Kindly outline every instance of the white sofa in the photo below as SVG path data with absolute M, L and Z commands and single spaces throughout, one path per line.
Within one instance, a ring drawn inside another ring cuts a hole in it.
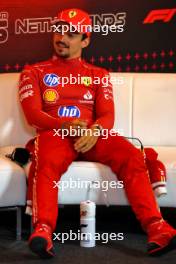
M 139 137 L 145 146 L 153 146 L 159 154 L 159 158 L 163 161 L 166 166 L 168 179 L 167 184 L 168 194 L 158 199 L 159 206 L 176 207 L 176 100 L 176 74 L 154 74 L 112 73 L 111 76 L 116 78 L 116 84 L 113 84 L 116 112 L 116 116 L 114 128 L 125 136 L 134 137 Z M 19 77 L 19 73 L 12 73 L 8 74 L 0 74 L 0 104 L 1 108 L 0 115 L 0 207 L 3 208 L 7 207 L 20 209 L 20 206 L 25 206 L 26 184 L 26 179 L 24 170 L 14 163 L 8 160 L 4 155 L 8 153 L 17 145 L 23 146 L 29 139 L 35 135 L 35 131 L 28 126 L 23 115 L 18 102 L 17 91 L 17 85 Z M 106 193 L 100 189 L 87 189 L 69 188 L 59 192 L 58 198 L 59 204 L 78 204 L 82 201 L 88 198 L 94 201 L 98 204 L 123 205 L 127 205 L 128 203 L 123 189 L 109 189 Z M 116 177 L 108 167 L 98 163 L 77 161 L 72 163 L 67 172 L 63 175 L 61 180 L 65 181 L 71 178 L 78 181 L 85 180 L 95 181 L 116 180 Z

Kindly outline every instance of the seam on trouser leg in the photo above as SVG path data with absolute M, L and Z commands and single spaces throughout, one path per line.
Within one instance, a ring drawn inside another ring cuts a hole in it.
M 33 220 L 34 223 L 35 225 L 38 220 L 38 209 L 37 202 L 36 191 L 37 179 L 38 163 L 38 153 L 39 149 L 38 145 L 39 141 L 39 134 L 36 138 L 35 142 L 34 157 L 35 161 L 35 165 L 33 181 L 33 190 L 32 194 L 33 198 L 32 200 L 33 206 L 32 205 Z

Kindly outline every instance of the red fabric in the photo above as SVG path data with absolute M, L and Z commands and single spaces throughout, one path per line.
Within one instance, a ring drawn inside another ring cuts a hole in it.
M 56 223 L 58 208 L 58 189 L 54 187 L 53 181 L 58 181 L 71 163 L 75 159 L 94 161 L 109 165 L 119 179 L 124 181 L 125 190 L 130 203 L 137 217 L 140 221 L 143 227 L 154 221 L 162 219 L 156 203 L 150 184 L 143 157 L 140 151 L 122 137 L 109 135 L 108 139 L 99 138 L 96 145 L 89 151 L 83 155 L 79 154 L 74 150 L 71 137 L 62 138 L 54 135 L 53 128 L 60 128 L 63 122 L 77 118 L 86 120 L 89 125 L 96 123 L 107 129 L 112 129 L 114 121 L 114 105 L 112 91 L 112 86 L 108 80 L 108 87 L 103 87 L 102 82 L 99 84 L 90 84 L 86 82 L 79 84 L 68 84 L 62 87 L 58 77 L 72 76 L 91 77 L 94 81 L 97 77 L 101 78 L 109 75 L 106 71 L 88 64 L 79 59 L 66 60 L 57 58 L 28 67 L 21 74 L 19 89 L 19 96 L 26 117 L 29 123 L 37 128 L 38 136 L 35 140 L 35 148 L 33 154 L 33 161 L 29 178 L 29 188 L 28 195 L 32 196 L 33 224 L 42 223 L 48 224 L 54 230 Z
M 52 232 L 51 227 L 45 224 L 40 224 L 36 225 L 34 232 L 31 235 L 28 242 L 31 249 L 41 257 L 46 258 L 52 257 L 55 255 L 54 250 L 52 239 Z
M 158 182 L 166 182 L 166 169 L 163 163 L 156 158 L 158 158 L 158 154 L 154 149 L 150 148 L 144 148 L 145 155 L 145 159 L 147 167 L 149 174 L 150 180 L 152 184 Z
M 126 193 L 130 203 L 137 217 L 144 228 L 150 223 L 162 219 L 154 197 L 146 171 L 142 155 L 140 151 L 122 137 L 118 136 L 110 136 L 106 140 L 100 137 L 96 145 L 89 151 L 83 154 L 78 154 L 74 149 L 72 139 L 68 137 L 63 139 L 60 137 L 53 137 L 53 131 L 44 131 L 39 133 L 35 143 L 35 157 L 36 165 L 33 179 L 33 224 L 41 223 L 45 223 L 51 226 L 54 231 L 56 223 L 58 211 L 58 188 L 54 188 L 54 181 L 58 182 L 61 176 L 67 169 L 71 162 L 76 159 L 100 162 L 109 166 L 117 176 L 119 180 L 123 180 Z
M 114 106 L 112 92 L 112 85 L 108 82 L 107 87 L 102 87 L 102 78 L 108 77 L 108 72 L 99 68 L 86 63 L 79 59 L 66 60 L 55 58 L 45 62 L 39 63 L 32 66 L 27 66 L 21 74 L 19 88 L 19 96 L 22 107 L 29 124 L 40 130 L 58 129 L 66 121 L 70 121 L 76 118 L 72 116 L 59 116 L 58 112 L 60 108 L 65 106 L 67 107 L 74 106 L 80 114 L 79 118 L 87 121 L 88 125 L 90 125 L 95 122 L 101 125 L 102 127 L 110 129 L 113 127 L 114 119 Z M 61 79 L 60 77 L 70 77 L 70 74 L 75 77 L 90 77 L 94 80 L 101 79 L 101 84 L 95 84 L 85 85 L 84 83 L 78 84 L 66 84 L 63 88 L 61 84 L 53 86 L 46 85 L 46 81 L 52 78 L 51 74 Z M 85 99 L 86 94 L 90 96 L 90 98 Z
M 153 256 L 159 252 L 160 252 L 167 248 L 166 247 L 170 245 L 171 246 L 173 242 L 172 240 L 175 240 L 176 236 L 176 230 L 164 221 L 159 221 L 149 225 L 149 226 L 147 230 L 146 229 L 148 236 L 148 253 Z M 155 244 L 155 247 L 152 246 L 152 244 Z
M 86 33 L 89 37 L 90 33 L 91 32 L 87 31 L 87 26 L 92 26 L 92 23 L 90 18 L 88 14 L 82 10 L 75 8 L 71 9 L 66 9 L 59 13 L 55 22 L 63 21 L 69 23 L 69 24 L 72 23 L 72 25 L 79 29 L 78 26 L 80 25 L 84 25 L 84 27 L 80 28 L 81 29 L 77 31 L 80 33 Z

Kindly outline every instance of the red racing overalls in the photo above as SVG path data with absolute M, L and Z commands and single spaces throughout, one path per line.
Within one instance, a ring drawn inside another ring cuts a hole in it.
M 45 223 L 51 226 L 54 232 L 58 211 L 58 189 L 54 187 L 53 181 L 58 182 L 63 173 L 67 170 L 68 166 L 76 159 L 99 162 L 108 165 L 116 175 L 119 180 L 123 181 L 125 190 L 130 204 L 136 216 L 141 223 L 144 229 L 151 223 L 162 219 L 150 183 L 143 156 L 141 152 L 129 142 L 117 134 L 116 136 L 109 135 L 107 139 L 103 139 L 100 135 L 96 144 L 92 149 L 85 153 L 77 153 L 73 146 L 73 140 L 70 136 L 63 138 L 54 135 L 53 129 L 58 129 L 62 127 L 63 122 L 72 120 L 79 118 L 87 121 L 88 127 L 95 123 L 100 125 L 106 129 L 112 129 L 114 121 L 114 103 L 113 99 L 112 86 L 109 81 L 108 74 L 105 70 L 86 63 L 79 58 L 68 60 L 54 57 L 53 59 L 30 66 L 26 67 L 21 75 L 19 87 L 19 96 L 22 107 L 28 123 L 37 129 L 33 159 L 30 173 L 33 174 L 29 183 L 32 187 L 32 207 L 33 223 L 34 227 L 37 223 Z M 69 82 L 63 86 L 62 77 L 80 77 L 81 82 L 74 84 Z M 104 85 L 103 78 L 108 80 Z

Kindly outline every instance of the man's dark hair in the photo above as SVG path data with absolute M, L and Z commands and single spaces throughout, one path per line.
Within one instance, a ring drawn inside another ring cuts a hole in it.
M 82 36 L 82 40 L 86 39 L 88 37 L 86 33 L 85 32 Z

